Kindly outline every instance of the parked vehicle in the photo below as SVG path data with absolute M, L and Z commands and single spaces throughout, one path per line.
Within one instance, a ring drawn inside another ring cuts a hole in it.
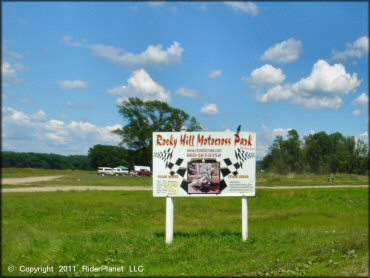
M 139 171 L 142 169 L 144 169 L 150 171 L 151 171 L 150 167 L 148 166 L 144 166 L 134 165 L 134 171 L 138 172 Z
M 98 169 L 97 173 L 103 175 L 101 176 L 110 175 L 114 175 L 115 172 L 114 172 L 112 168 L 108 167 L 98 167 Z
M 133 171 L 129 171 L 129 175 L 133 176 L 137 176 L 138 175 L 137 171 L 131 170 Z
M 152 174 L 149 170 L 145 169 L 141 169 L 138 171 L 136 171 L 139 176 L 151 176 Z
M 125 175 L 129 174 L 129 171 L 127 170 L 125 170 L 121 168 L 113 168 L 114 175 L 118 176 L 121 175 Z

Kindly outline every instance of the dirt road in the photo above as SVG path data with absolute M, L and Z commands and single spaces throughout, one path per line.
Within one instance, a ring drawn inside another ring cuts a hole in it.
M 4 184 L 19 184 L 37 182 L 44 181 L 48 181 L 53 180 L 64 176 L 38 176 L 40 177 L 35 176 L 37 177 L 32 177 L 14 178 L 5 178 L 1 180 L 1 183 Z
M 106 191 L 152 191 L 152 186 L 71 186 L 65 185 L 67 186 L 55 186 L 35 187 L 13 188 L 2 189 L 2 193 L 21 192 L 45 192 L 68 191 L 85 191 L 89 190 Z M 311 189 L 318 188 L 316 189 L 329 188 L 368 188 L 368 185 L 330 185 L 326 186 L 278 186 L 272 187 L 260 186 L 256 186 L 257 190 L 277 190 L 300 189 Z
M 13 188 L 2 189 L 2 193 L 17 192 L 46 192 L 67 191 L 86 191 L 90 190 L 105 191 L 150 191 L 152 190 L 152 186 L 71 186 L 65 185 L 67 186 L 55 186 L 35 187 Z
M 2 189 L 2 193 L 21 192 L 45 192 L 68 191 L 85 191 L 89 190 L 108 191 L 152 191 L 152 186 L 81 186 L 61 185 L 59 186 L 31 187 L 15 188 L 8 188 Z M 322 188 L 368 188 L 368 185 L 326 185 L 324 186 L 257 186 L 256 189 L 259 190 L 278 190 L 299 189 Z M 2 179 L 2 184 L 10 184 L 12 185 L 28 183 L 53 180 L 64 176 L 40 176 L 38 177 L 10 178 Z

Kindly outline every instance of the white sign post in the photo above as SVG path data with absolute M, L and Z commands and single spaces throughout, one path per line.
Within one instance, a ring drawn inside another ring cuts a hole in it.
M 243 196 L 242 199 L 242 237 L 243 241 L 246 241 L 248 237 L 248 207 L 247 196 Z
M 167 244 L 171 244 L 173 240 L 174 222 L 174 199 L 175 198 L 167 196 L 169 197 L 166 197 L 166 242 Z
M 242 197 L 242 240 L 248 240 L 248 217 L 247 196 L 255 196 L 256 164 L 256 134 L 252 132 L 241 132 L 237 134 L 232 132 L 153 132 L 153 197 L 166 197 L 166 243 L 171 244 L 173 240 L 174 212 L 174 197 L 223 197 L 238 196 Z

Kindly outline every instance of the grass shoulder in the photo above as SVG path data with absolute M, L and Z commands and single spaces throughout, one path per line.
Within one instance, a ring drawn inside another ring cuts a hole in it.
M 62 176 L 58 178 L 48 181 L 29 182 L 25 181 L 24 183 L 11 185 L 9 184 L 3 184 L 3 188 L 29 187 L 30 186 L 63 186 L 67 185 L 78 186 L 89 186 L 93 185 L 100 186 L 143 186 L 152 185 L 152 177 L 130 176 L 101 176 L 95 171 L 69 170 L 55 170 L 37 169 L 23 168 L 25 169 L 17 168 L 2 168 L 3 174 L 2 178 L 18 178 L 50 176 Z
M 34 169 L 30 168 L 2 168 L 2 178 L 18 178 L 44 176 L 61 176 L 60 178 L 49 181 L 27 183 L 8 185 L 3 182 L 3 188 L 10 188 L 34 186 L 62 186 L 66 185 L 81 186 L 79 185 L 88 186 L 152 186 L 152 177 L 124 176 L 104 176 L 98 175 L 96 171 L 67 170 Z M 256 172 L 256 186 L 294 186 L 337 185 L 368 185 L 369 181 L 368 176 L 361 175 L 341 174 L 334 174 L 334 181 L 328 181 L 329 175 L 301 174 L 294 174 L 282 175 L 270 173 L 264 173 Z
M 330 175 L 306 174 L 293 174 L 283 175 L 271 173 L 257 173 L 257 185 L 264 186 L 284 186 L 315 185 L 369 185 L 369 179 L 367 175 L 343 174 L 334 174 L 334 181 L 329 181 L 328 179 Z
M 284 191 L 262 191 L 249 200 L 249 239 L 242 243 L 240 231 L 240 198 L 175 198 L 175 232 L 173 245 L 165 245 L 165 198 L 152 198 L 151 192 L 64 192 L 28 194 L 24 193 L 4 194 L 3 199 L 3 250 L 3 274 L 9 275 L 6 268 L 9 264 L 16 266 L 23 265 L 76 265 L 79 270 L 82 265 L 97 265 L 108 264 L 112 266 L 135 264 L 144 266 L 143 276 L 334 276 L 355 276 L 368 271 L 368 221 L 369 209 L 367 189 L 324 189 L 319 191 L 307 189 Z M 15 271 L 14 276 L 22 275 Z M 80 272 L 79 276 L 88 275 Z

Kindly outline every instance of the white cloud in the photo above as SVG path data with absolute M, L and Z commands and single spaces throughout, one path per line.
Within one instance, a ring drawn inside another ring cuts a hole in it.
M 346 48 L 344 51 L 333 50 L 332 53 L 332 58 L 338 60 L 345 60 L 348 58 L 360 58 L 366 55 L 369 51 L 369 39 L 367 36 L 363 36 L 356 40 L 355 42 L 351 43 L 347 43 Z
M 154 7 L 160 7 L 165 5 L 166 3 L 166 1 L 156 1 L 152 2 L 148 2 L 148 5 Z
M 208 103 L 210 104 L 206 104 L 201 108 L 200 113 L 206 115 L 215 115 L 220 113 L 220 111 L 217 105 L 218 104 L 212 103 Z
M 293 97 L 292 102 L 297 105 L 308 109 L 324 109 L 324 108 L 336 110 L 341 106 L 343 102 L 341 98 L 338 96 L 331 97 L 321 96 L 305 96 L 297 94 Z
M 23 58 L 24 54 L 22 53 L 17 52 L 9 50 L 6 46 L 2 46 L 3 54 L 6 58 L 11 59 L 19 59 Z
M 180 43 L 175 41 L 172 45 L 165 49 L 160 44 L 156 45 L 149 45 L 146 50 L 141 53 L 137 54 L 132 53 L 116 47 L 109 45 L 99 44 L 91 45 L 90 47 L 94 54 L 106 58 L 111 61 L 125 65 L 136 65 L 159 64 L 167 64 L 180 62 L 182 57 L 184 50 Z
M 369 142 L 369 137 L 368 132 L 365 132 L 360 134 L 356 136 L 355 135 L 355 139 L 356 141 L 361 140 L 366 144 L 370 143 Z
M 310 94 L 338 95 L 343 95 L 353 91 L 360 85 L 361 81 L 357 79 L 357 74 L 355 73 L 351 75 L 347 73 L 345 68 L 342 64 L 338 64 L 330 65 L 325 60 L 320 60 L 315 63 L 309 77 L 301 79 L 299 82 L 295 83 L 292 87 L 294 91 L 299 92 Z
M 87 42 L 87 40 L 86 39 L 82 39 L 81 41 L 74 40 L 72 37 L 68 36 L 63 36 L 62 38 L 62 42 L 67 45 L 69 46 L 76 47 L 90 47 L 86 44 Z
M 49 139 L 53 142 L 59 143 L 60 144 L 64 144 L 66 142 L 66 138 L 53 133 L 46 133 L 45 135 L 47 139 Z
M 47 130 L 50 131 L 55 131 L 62 132 L 65 128 L 65 123 L 62 121 L 54 119 L 50 119 L 52 120 L 46 121 L 48 122 L 44 125 Z
M 87 81 L 79 80 L 58 80 L 57 83 L 60 89 L 65 90 L 82 89 L 83 89 L 87 88 L 89 84 L 88 83 Z
M 368 94 L 364 93 L 361 93 L 357 98 L 352 101 L 352 105 L 359 106 L 360 106 L 360 109 L 356 109 L 352 111 L 352 114 L 355 116 L 361 116 L 364 112 L 364 108 L 368 106 L 369 100 Z
M 284 99 L 288 99 L 292 96 L 292 92 L 289 87 L 290 86 L 284 86 L 278 85 L 270 89 L 264 94 L 261 95 L 259 94 L 256 95 L 256 100 L 259 102 L 263 103 L 267 103 L 273 101 L 281 100 Z
M 30 68 L 22 64 L 18 63 L 13 63 L 8 61 L 4 61 L 3 63 L 2 61 L 2 79 L 3 85 L 7 87 L 21 83 L 24 80 L 17 76 L 19 72 L 26 71 L 30 69 Z
M 194 90 L 189 89 L 184 87 L 179 88 L 176 92 L 176 94 L 187 97 L 191 97 L 194 98 L 198 96 L 198 92 Z
M 134 66 L 142 66 L 152 64 L 166 64 L 177 63 L 181 61 L 184 49 L 179 42 L 175 41 L 170 46 L 165 49 L 161 44 L 153 45 L 149 45 L 143 52 L 136 54 L 120 48 L 111 45 L 103 44 L 88 44 L 86 39 L 80 40 L 81 41 L 75 40 L 69 36 L 63 36 L 62 39 L 63 43 L 69 46 L 83 48 L 87 48 L 91 50 L 95 55 L 105 58 L 113 62 L 121 64 L 127 66 L 133 65 Z
M 257 101 L 266 103 L 272 101 L 284 99 L 291 99 L 292 103 L 299 106 L 310 109 L 318 109 L 322 108 L 337 109 L 341 106 L 343 102 L 342 97 L 347 94 L 356 90 L 362 81 L 357 78 L 356 72 L 352 74 L 347 73 L 345 67 L 341 64 L 330 65 L 325 60 L 319 60 L 314 65 L 310 75 L 293 84 L 278 85 L 269 89 L 266 93 L 262 94 L 258 90 L 256 96 Z
M 234 11 L 241 12 L 243 13 L 252 15 L 253 17 L 258 15 L 258 7 L 255 3 L 251 2 L 233 1 L 235 2 L 225 2 L 225 4 L 232 8 Z
M 31 119 L 36 122 L 44 122 L 46 119 L 46 113 L 42 110 L 38 110 L 37 112 L 31 115 Z
M 13 83 L 15 83 L 17 82 L 16 71 L 13 66 L 10 62 L 3 62 L 2 65 L 2 77 L 4 85 L 8 86 Z
M 3 84 L 6 88 L 7 87 L 18 84 L 23 82 L 23 79 L 19 78 L 19 73 L 21 72 L 30 70 L 30 67 L 26 66 L 19 62 L 18 61 L 22 59 L 26 53 L 21 53 L 10 50 L 6 45 L 3 45 L 2 48 L 2 70 L 1 68 L 2 74 L 2 86 Z M 4 43 L 7 44 L 7 42 Z
M 172 1 L 149 1 L 148 0 L 147 5 L 155 9 L 163 9 L 171 13 L 177 13 L 178 11 L 177 6 L 170 2 Z M 137 6 L 136 7 L 137 9 L 141 9 Z
M 218 69 L 214 69 L 216 70 L 212 70 L 209 74 L 208 77 L 212 79 L 222 76 L 223 73 L 222 70 Z
M 154 81 L 148 73 L 143 69 L 135 71 L 127 81 L 127 85 L 119 86 L 108 90 L 108 94 L 120 96 L 120 97 L 117 101 L 118 104 L 126 100 L 130 97 L 136 97 L 140 98 L 144 100 L 158 100 L 166 102 L 170 102 L 170 92 L 160 85 Z
M 118 125 L 106 126 L 100 127 L 88 122 L 74 121 L 67 123 L 63 121 L 55 119 L 49 119 L 44 111 L 40 110 L 30 115 L 9 107 L 3 107 L 3 132 L 2 137 L 4 150 L 9 150 L 23 152 L 49 152 L 67 154 L 86 154 L 89 148 L 96 144 L 102 144 L 117 145 L 120 141 L 120 137 L 110 132 L 113 130 L 122 126 Z
M 354 105 L 368 105 L 369 101 L 369 98 L 367 94 L 365 93 L 363 93 L 359 95 L 352 103 Z
M 3 108 L 2 113 L 3 111 L 3 116 L 2 114 L 3 119 L 3 123 L 7 122 L 6 121 L 6 119 L 10 120 L 14 125 L 24 125 L 30 123 L 30 117 L 29 117 L 25 114 L 22 112 L 9 107 L 10 108 Z
M 262 60 L 275 62 L 280 63 L 289 63 L 294 61 L 298 59 L 303 51 L 303 43 L 299 40 L 292 38 L 289 39 L 281 42 L 267 49 L 261 57 Z
M 270 85 L 275 85 L 280 84 L 284 81 L 286 77 L 282 70 L 280 68 L 276 68 L 269 64 L 266 64 L 261 67 L 256 69 L 252 72 L 248 78 L 244 78 L 247 82 L 248 84 L 253 85 L 259 86 Z
M 352 111 L 352 113 L 354 116 L 358 116 L 362 115 L 362 111 L 360 109 L 356 109 Z

